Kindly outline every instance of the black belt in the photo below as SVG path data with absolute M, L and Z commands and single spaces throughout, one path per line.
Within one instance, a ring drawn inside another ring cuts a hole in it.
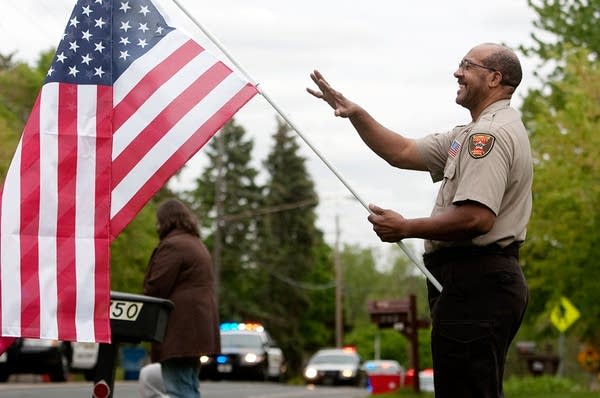
M 484 246 L 463 246 L 445 247 L 423 255 L 424 263 L 428 268 L 440 265 L 448 262 L 465 258 L 489 255 L 501 255 L 511 257 L 519 258 L 519 249 L 521 242 L 513 242 L 505 247 L 495 244 Z

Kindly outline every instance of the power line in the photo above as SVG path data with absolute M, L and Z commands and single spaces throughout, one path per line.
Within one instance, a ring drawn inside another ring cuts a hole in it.
M 304 282 L 297 281 L 278 273 L 273 270 L 266 267 L 263 267 L 269 274 L 283 282 L 291 286 L 302 289 L 309 290 L 325 290 L 330 289 L 336 287 L 336 282 L 332 281 L 322 284 L 316 284 Z
M 246 218 L 263 215 L 276 213 L 308 206 L 318 204 L 319 202 L 318 198 L 312 198 L 292 203 L 286 203 L 270 207 L 251 210 L 245 211 L 238 213 L 227 215 L 223 215 L 220 219 L 225 222 L 229 222 L 236 221 Z

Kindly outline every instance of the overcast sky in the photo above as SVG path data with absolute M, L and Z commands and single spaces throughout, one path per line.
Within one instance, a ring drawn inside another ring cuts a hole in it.
M 438 188 L 426 174 L 393 169 L 366 148 L 347 120 L 334 117 L 331 108 L 306 93 L 305 88 L 311 85 L 309 74 L 315 68 L 320 70 L 334 87 L 365 108 L 383 124 L 410 137 L 421 137 L 433 132 L 443 132 L 470 121 L 468 111 L 454 103 L 458 86 L 453 74 L 461 58 L 475 45 L 484 42 L 502 42 L 512 47 L 529 43 L 535 15 L 524 0 L 491 0 L 484 2 L 474 0 L 430 1 L 377 0 L 369 1 L 343 0 L 304 0 L 296 2 L 277 0 L 179 0 L 190 13 L 206 27 L 301 130 L 303 134 L 338 171 L 364 201 L 395 209 L 408 217 L 420 217 L 429 215 Z M 16 52 L 16 59 L 34 61 L 40 52 L 57 45 L 76 0 L 3 0 L 0 15 L 0 53 Z M 379 241 L 366 220 L 367 212 L 314 153 L 299 139 L 310 172 L 322 202 L 318 205 L 319 224 L 328 242 L 333 243 L 336 237 L 335 216 L 340 215 L 340 242 L 378 248 L 384 251 L 389 245 Z M 255 140 L 257 168 L 269 151 L 275 126 L 275 111 L 262 97 L 256 96 L 236 115 L 236 119 Z M 512 101 L 519 108 L 527 89 L 537 84 L 532 75 L 536 62 L 521 57 L 525 78 Z M 201 151 L 187 165 L 180 185 L 199 173 L 205 160 Z M 190 22 L 187 27 L 215 56 L 220 54 Z M 422 241 L 411 241 L 417 251 L 422 251 Z

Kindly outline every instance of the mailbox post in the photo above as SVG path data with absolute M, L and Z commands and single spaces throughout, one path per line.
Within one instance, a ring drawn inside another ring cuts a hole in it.
M 399 331 L 407 337 L 409 341 L 411 349 L 410 353 L 411 365 L 414 370 L 414 391 L 420 393 L 420 386 L 418 374 L 420 369 L 418 347 L 418 329 L 428 327 L 430 323 L 428 320 L 421 320 L 417 319 L 416 306 L 416 296 L 412 293 L 407 299 L 401 300 L 384 300 L 372 301 L 368 303 L 368 311 L 372 322 L 378 325 L 379 328 L 393 328 Z
M 162 342 L 166 330 L 169 312 L 175 307 L 169 300 L 147 296 L 113 291 L 111 294 L 110 319 L 112 339 L 112 344 L 100 344 L 92 394 L 93 398 L 113 398 L 114 381 L 119 348 L 119 344 L 124 342 L 137 343 L 144 341 Z

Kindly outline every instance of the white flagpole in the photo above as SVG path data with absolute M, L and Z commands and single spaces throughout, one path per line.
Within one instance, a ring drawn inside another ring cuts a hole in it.
M 346 181 L 334 167 L 306 137 L 295 124 L 246 71 L 213 35 L 176 0 L 172 0 L 181 10 L 223 53 L 232 63 L 257 89 L 261 95 L 289 125 L 332 172 L 369 213 L 372 213 L 367 204 Z M 441 293 L 443 287 L 429 271 L 415 254 L 401 241 L 395 242 L 427 278 Z

